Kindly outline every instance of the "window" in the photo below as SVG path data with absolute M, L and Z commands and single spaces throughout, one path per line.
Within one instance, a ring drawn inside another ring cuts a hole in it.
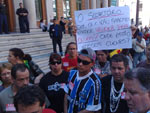
M 77 0 L 76 3 L 77 10 L 81 10 L 82 8 L 82 1 L 81 0 Z
M 36 12 L 36 19 L 39 21 L 42 17 L 42 13 L 41 0 L 35 0 L 35 4 Z
M 71 14 L 70 7 L 70 0 L 63 0 L 63 8 L 64 18 L 70 18 Z
M 53 12 L 54 18 L 57 18 L 57 9 L 56 0 L 53 0 Z

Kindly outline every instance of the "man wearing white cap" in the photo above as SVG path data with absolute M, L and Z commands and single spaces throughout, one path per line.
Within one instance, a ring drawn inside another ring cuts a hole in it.
M 101 108 L 101 83 L 100 79 L 91 69 L 94 64 L 96 58 L 96 54 L 95 53 L 92 49 L 88 48 L 81 50 L 78 57 L 78 61 L 77 70 L 72 70 L 70 71 L 70 75 L 68 79 L 68 84 L 66 88 L 65 89 L 66 94 L 65 96 L 64 109 L 64 113 L 93 113 L 100 110 Z

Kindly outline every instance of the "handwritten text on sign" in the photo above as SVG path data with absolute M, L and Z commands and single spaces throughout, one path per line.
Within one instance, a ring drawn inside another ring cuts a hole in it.
M 131 48 L 132 46 L 132 42 L 130 26 L 130 20 L 129 7 L 125 6 L 126 7 L 117 7 L 105 8 L 95 9 L 89 10 L 75 11 L 75 18 L 77 30 L 77 40 L 78 50 L 80 50 L 84 48 L 88 48 L 89 47 L 95 50 L 103 50 L 114 49 L 127 48 Z

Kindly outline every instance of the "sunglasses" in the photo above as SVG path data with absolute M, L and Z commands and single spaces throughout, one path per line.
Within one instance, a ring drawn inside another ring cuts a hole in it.
M 84 60 L 80 60 L 82 59 L 78 58 L 78 63 L 81 63 L 81 61 L 83 65 L 89 65 L 91 62 Z
M 53 61 L 49 63 L 52 65 L 59 64 L 63 63 L 60 61 Z

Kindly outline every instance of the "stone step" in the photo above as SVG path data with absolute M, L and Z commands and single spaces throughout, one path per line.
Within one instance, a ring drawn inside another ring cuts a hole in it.
M 46 73 L 50 70 L 48 64 L 50 54 L 53 50 L 52 41 L 49 36 L 49 33 L 47 32 L 41 32 L 39 29 L 38 33 L 36 30 L 29 33 L 13 33 L 6 35 L 0 35 L 0 63 L 7 62 L 8 53 L 10 48 L 14 48 L 15 47 L 23 49 L 23 50 L 25 54 L 29 54 L 31 55 L 34 62 L 38 64 L 41 69 Z M 67 34 L 66 33 L 63 37 L 62 43 L 63 51 L 65 51 L 66 47 L 66 45 L 70 42 L 74 41 L 74 37 L 71 37 Z M 58 51 L 58 46 L 57 49 Z

